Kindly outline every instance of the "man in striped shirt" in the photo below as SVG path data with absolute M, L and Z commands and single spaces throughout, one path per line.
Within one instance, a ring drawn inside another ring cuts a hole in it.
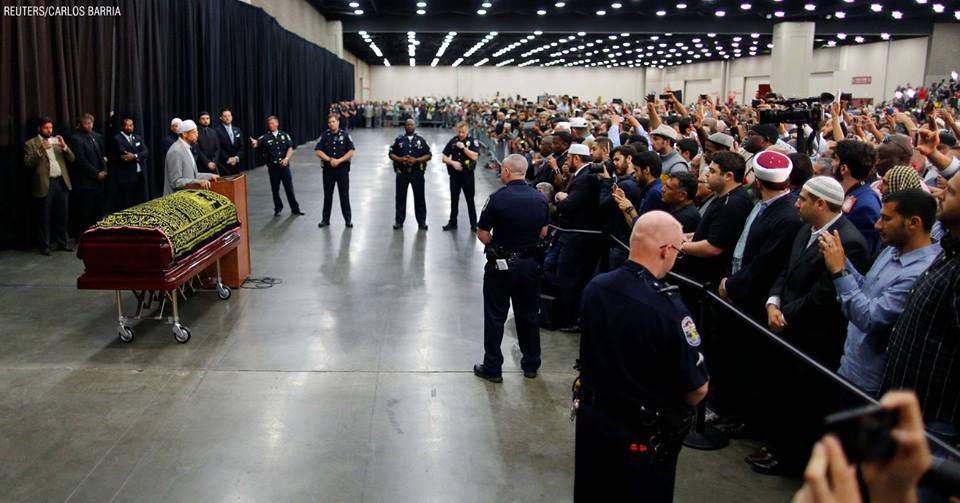
M 955 176 L 949 181 L 943 200 L 940 221 L 947 231 L 940 242 L 942 250 L 929 268 L 920 277 L 910 293 L 902 313 L 892 331 L 887 351 L 887 362 L 884 369 L 880 394 L 892 389 L 905 388 L 914 390 L 919 398 L 927 429 L 938 434 L 946 441 L 955 445 L 960 441 L 960 417 L 957 412 L 960 405 L 960 360 L 958 356 L 960 337 L 960 176 Z

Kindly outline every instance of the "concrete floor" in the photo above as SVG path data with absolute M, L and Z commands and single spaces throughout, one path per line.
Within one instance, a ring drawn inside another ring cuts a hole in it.
M 13 251 L 0 252 L 0 301 L 3 332 L 0 342 L 0 501 L 95 501 L 558 502 L 572 499 L 573 425 L 569 419 L 569 391 L 578 344 L 577 336 L 544 331 L 541 377 L 528 381 L 519 374 L 519 353 L 512 326 L 506 327 L 504 384 L 494 385 L 473 377 L 470 367 L 482 358 L 481 247 L 469 232 L 463 207 L 459 232 L 442 233 L 449 206 L 447 178 L 437 155 L 427 176 L 428 232 L 417 232 L 411 200 L 404 231 L 392 231 L 394 182 L 385 152 L 397 131 L 358 131 L 353 134 L 358 149 L 351 176 L 355 229 L 345 229 L 336 204 L 331 227 L 317 230 L 322 198 L 321 175 L 310 145 L 299 148 L 292 163 L 298 196 L 307 217 L 273 216 L 266 173 L 262 168 L 249 173 L 253 276 L 281 278 L 282 284 L 265 290 L 239 289 L 227 303 L 208 293 L 190 299 L 181 313 L 194 335 L 187 345 L 176 344 L 168 326 L 149 321 L 138 325 L 132 345 L 117 341 L 112 292 L 76 291 L 83 264 L 72 254 L 56 253 L 52 258 Z M 717 452 L 682 452 L 676 501 L 747 502 L 788 501 L 798 482 L 754 475 L 741 460 L 753 446 L 738 442 Z M 478 207 L 500 183 L 492 174 L 478 173 Z M 439 155 L 448 132 L 421 131 Z

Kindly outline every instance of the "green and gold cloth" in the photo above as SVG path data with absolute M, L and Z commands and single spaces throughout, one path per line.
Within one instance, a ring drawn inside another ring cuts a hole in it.
M 230 230 L 240 226 L 235 206 L 228 198 L 215 192 L 204 190 L 182 190 L 173 193 L 107 216 L 92 227 L 88 232 L 98 233 L 102 232 L 134 230 L 159 231 L 169 240 L 175 261 L 191 253 Z

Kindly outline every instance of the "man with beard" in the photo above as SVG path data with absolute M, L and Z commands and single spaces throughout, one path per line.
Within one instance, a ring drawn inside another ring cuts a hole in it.
M 779 134 L 776 128 L 770 124 L 757 124 L 750 127 L 746 135 L 746 142 L 744 146 L 744 155 L 745 163 L 744 182 L 748 185 L 752 184 L 754 180 L 754 159 L 757 154 L 776 144 L 779 138 Z
M 610 176 L 606 170 L 598 171 L 597 176 L 600 181 L 600 210 L 608 219 L 608 226 L 611 237 L 617 240 L 611 239 L 608 252 L 609 260 L 608 265 L 610 269 L 617 268 L 625 262 L 629 252 L 620 244 L 629 245 L 629 239 L 632 228 L 632 219 L 636 217 L 636 208 L 640 207 L 643 199 L 643 193 L 636 179 L 636 172 L 633 160 L 637 154 L 633 147 L 627 146 L 619 146 L 613 150 L 612 160 L 616 178 Z M 629 224 L 624 217 L 624 213 L 618 203 L 618 199 L 626 199 L 630 204 L 626 212 L 632 216 Z
M 111 172 L 111 188 L 115 210 L 119 211 L 144 202 L 147 197 L 147 192 L 145 164 L 149 157 L 149 151 L 143 141 L 142 137 L 134 133 L 134 121 L 128 117 L 121 120 L 121 132 L 117 133 L 112 140 L 113 157 L 114 156 Z
M 219 155 L 220 142 L 217 133 L 211 126 L 211 120 L 209 112 L 201 112 L 198 118 L 199 124 L 199 135 L 197 144 L 198 156 L 197 160 L 198 164 L 198 170 L 202 172 L 219 173 L 217 162 Z
M 840 140 L 833 151 L 833 174 L 845 190 L 845 198 L 843 204 L 843 211 L 846 216 L 857 228 L 867 241 L 871 255 L 879 249 L 879 234 L 874 227 L 880 215 L 880 202 L 879 197 L 866 182 L 876 162 L 876 150 L 872 145 L 856 140 Z
M 638 216 L 654 210 L 666 210 L 667 208 L 662 199 L 662 189 L 663 185 L 661 179 L 662 170 L 661 157 L 654 152 L 648 151 L 638 152 L 633 159 L 636 172 L 636 177 L 642 192 L 641 195 L 642 199 L 638 211 Z
M 53 136 L 53 121 L 45 117 L 40 119 L 38 127 L 38 136 L 27 141 L 25 145 L 24 162 L 25 166 L 33 171 L 31 186 L 31 194 L 35 199 L 39 220 L 39 239 L 42 254 L 49 256 L 51 252 L 51 244 L 56 244 L 60 250 L 73 251 L 67 239 L 68 205 L 68 194 L 71 189 L 70 177 L 66 167 L 68 162 L 74 161 L 75 156 L 61 135 Z
M 75 155 L 75 160 L 70 167 L 72 190 L 70 201 L 72 221 L 71 235 L 78 236 L 103 216 L 104 208 L 104 181 L 107 177 L 106 159 L 105 155 L 106 151 L 103 137 L 93 130 L 95 118 L 90 114 L 83 114 L 76 132 L 71 139 L 71 149 Z
M 191 148 L 197 141 L 198 136 L 196 124 L 191 120 L 185 120 L 177 125 L 180 132 L 180 138 L 170 147 L 165 158 L 165 174 L 164 195 L 186 188 L 189 184 L 196 184 L 205 190 L 211 187 L 210 180 L 217 179 L 218 175 L 206 173 L 199 173 L 196 168 L 196 163 Z

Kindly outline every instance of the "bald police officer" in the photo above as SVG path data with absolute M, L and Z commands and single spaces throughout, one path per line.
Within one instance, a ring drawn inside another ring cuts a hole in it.
M 538 247 L 541 239 L 546 236 L 549 219 L 549 209 L 545 197 L 524 181 L 528 163 L 524 157 L 514 154 L 504 158 L 501 171 L 501 180 L 505 186 L 491 195 L 481 214 L 476 237 L 486 246 L 487 263 L 484 272 L 483 296 L 484 300 L 484 363 L 473 366 L 475 375 L 495 383 L 503 382 L 501 370 L 503 359 L 501 349 L 504 327 L 511 301 L 513 305 L 517 336 L 522 355 L 521 367 L 526 378 L 535 378 L 541 362 L 538 317 L 540 266 Z
M 576 410 L 575 501 L 625 501 L 672 502 L 677 460 L 683 441 L 695 417 L 694 407 L 706 396 L 708 385 L 708 375 L 700 349 L 701 340 L 691 315 L 681 301 L 676 287 L 663 283 L 662 279 L 674 265 L 684 242 L 681 224 L 666 212 L 653 210 L 639 217 L 631 232 L 629 261 L 613 271 L 599 275 L 588 284 L 583 293 L 580 353 L 580 373 L 574 404 Z
M 414 119 L 406 119 L 405 124 L 405 133 L 397 137 L 390 149 L 389 156 L 394 163 L 394 168 L 396 175 L 396 212 L 394 230 L 401 229 L 405 220 L 406 212 L 407 188 L 412 185 L 414 197 L 415 214 L 420 230 L 427 230 L 426 217 L 426 207 L 424 195 L 424 179 L 427 163 L 432 157 L 428 143 L 421 137 L 415 133 L 416 125 Z
M 447 166 L 451 197 L 451 209 L 449 223 L 443 227 L 444 231 L 453 230 L 457 227 L 460 194 L 462 190 L 466 202 L 470 226 L 472 231 L 477 231 L 477 220 L 474 197 L 475 193 L 475 184 L 474 173 L 479 154 L 479 145 L 473 138 L 468 135 L 468 126 L 466 122 L 461 122 L 456 126 L 457 135 L 450 140 L 444 148 L 442 160 Z
M 328 226 L 332 207 L 333 190 L 336 185 L 340 201 L 341 211 L 347 228 L 353 228 L 351 209 L 349 199 L 349 180 L 350 162 L 355 150 L 353 142 L 348 133 L 340 128 L 339 118 L 334 114 L 330 114 L 327 119 L 328 129 L 323 132 L 315 147 L 315 154 L 322 160 L 324 198 L 321 222 L 317 226 L 321 228 Z

